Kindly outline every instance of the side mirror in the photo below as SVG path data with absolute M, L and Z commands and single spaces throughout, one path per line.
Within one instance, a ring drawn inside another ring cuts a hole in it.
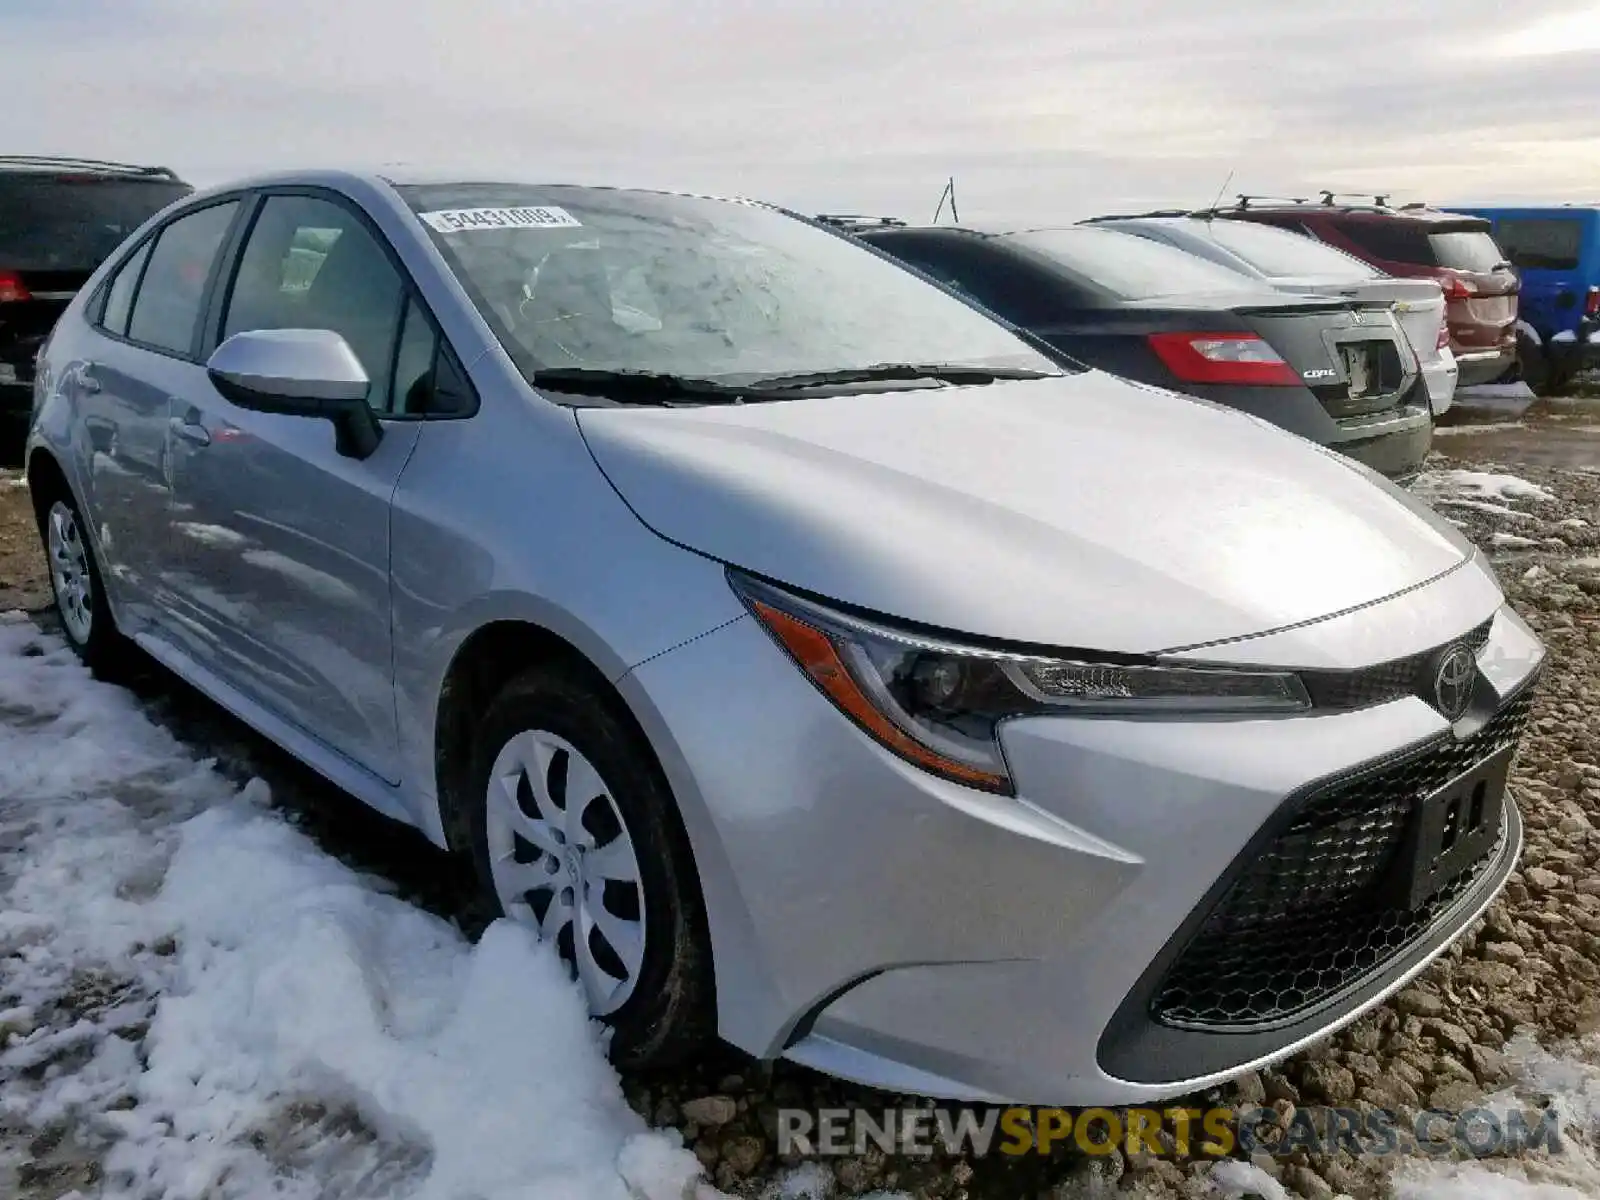
M 335 425 L 337 452 L 350 458 L 366 458 L 375 451 L 382 438 L 382 428 L 366 402 L 371 380 L 344 338 L 333 331 L 314 329 L 247 330 L 233 335 L 216 348 L 207 363 L 207 373 L 219 393 L 241 408 L 267 413 L 328 419 Z

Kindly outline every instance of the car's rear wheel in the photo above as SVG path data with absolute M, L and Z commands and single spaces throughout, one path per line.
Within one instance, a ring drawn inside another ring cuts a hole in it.
M 1550 368 L 1547 356 L 1542 345 L 1537 341 L 1520 332 L 1517 337 L 1517 357 L 1515 366 L 1512 371 L 1513 381 L 1521 381 L 1536 393 L 1545 394 L 1550 382 Z
M 668 789 L 642 739 L 607 697 L 575 671 L 548 668 L 523 675 L 500 692 L 480 724 L 472 761 L 469 832 L 483 908 L 532 928 L 554 948 L 584 992 L 592 1013 L 612 1027 L 611 1055 L 621 1066 L 661 1065 L 682 1058 L 707 1036 L 713 1013 L 710 955 L 694 864 Z
M 102 577 L 81 513 L 70 497 L 60 495 L 47 499 L 41 521 L 55 607 L 65 639 L 82 660 L 93 669 L 107 669 L 120 664 L 127 646 L 116 627 L 108 605 Z

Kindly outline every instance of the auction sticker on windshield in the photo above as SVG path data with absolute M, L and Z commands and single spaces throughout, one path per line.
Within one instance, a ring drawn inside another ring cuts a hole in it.
M 453 233 L 477 230 L 502 229 L 580 227 L 581 223 L 563 208 L 550 206 L 521 206 L 517 207 L 490 207 L 434 211 L 419 213 L 420 218 L 437 232 Z

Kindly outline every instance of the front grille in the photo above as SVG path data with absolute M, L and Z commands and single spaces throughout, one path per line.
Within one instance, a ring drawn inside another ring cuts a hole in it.
M 1443 647 L 1356 671 L 1307 671 L 1300 673 L 1315 708 L 1331 710 L 1351 710 L 1374 706 L 1408 696 L 1419 696 L 1429 703 L 1434 703 L 1430 668 Z M 1487 645 L 1493 622 L 1491 617 L 1460 639 L 1477 654 Z
M 1426 933 L 1476 881 L 1500 850 L 1499 845 L 1419 909 L 1395 908 L 1382 885 L 1404 839 L 1415 803 L 1521 737 L 1533 701 L 1530 685 L 1467 740 L 1443 740 L 1409 758 L 1323 787 L 1301 803 L 1287 826 L 1250 861 L 1175 960 L 1157 990 L 1150 1009 L 1157 1020 L 1170 1025 L 1198 1027 L 1246 1027 L 1281 1023 L 1319 1004 L 1357 982 Z

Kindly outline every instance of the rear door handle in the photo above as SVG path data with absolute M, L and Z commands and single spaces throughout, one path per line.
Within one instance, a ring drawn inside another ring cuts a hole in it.
M 208 446 L 211 441 L 211 435 L 205 427 L 197 422 L 183 417 L 172 417 L 169 421 L 169 426 L 173 435 L 196 446 Z

